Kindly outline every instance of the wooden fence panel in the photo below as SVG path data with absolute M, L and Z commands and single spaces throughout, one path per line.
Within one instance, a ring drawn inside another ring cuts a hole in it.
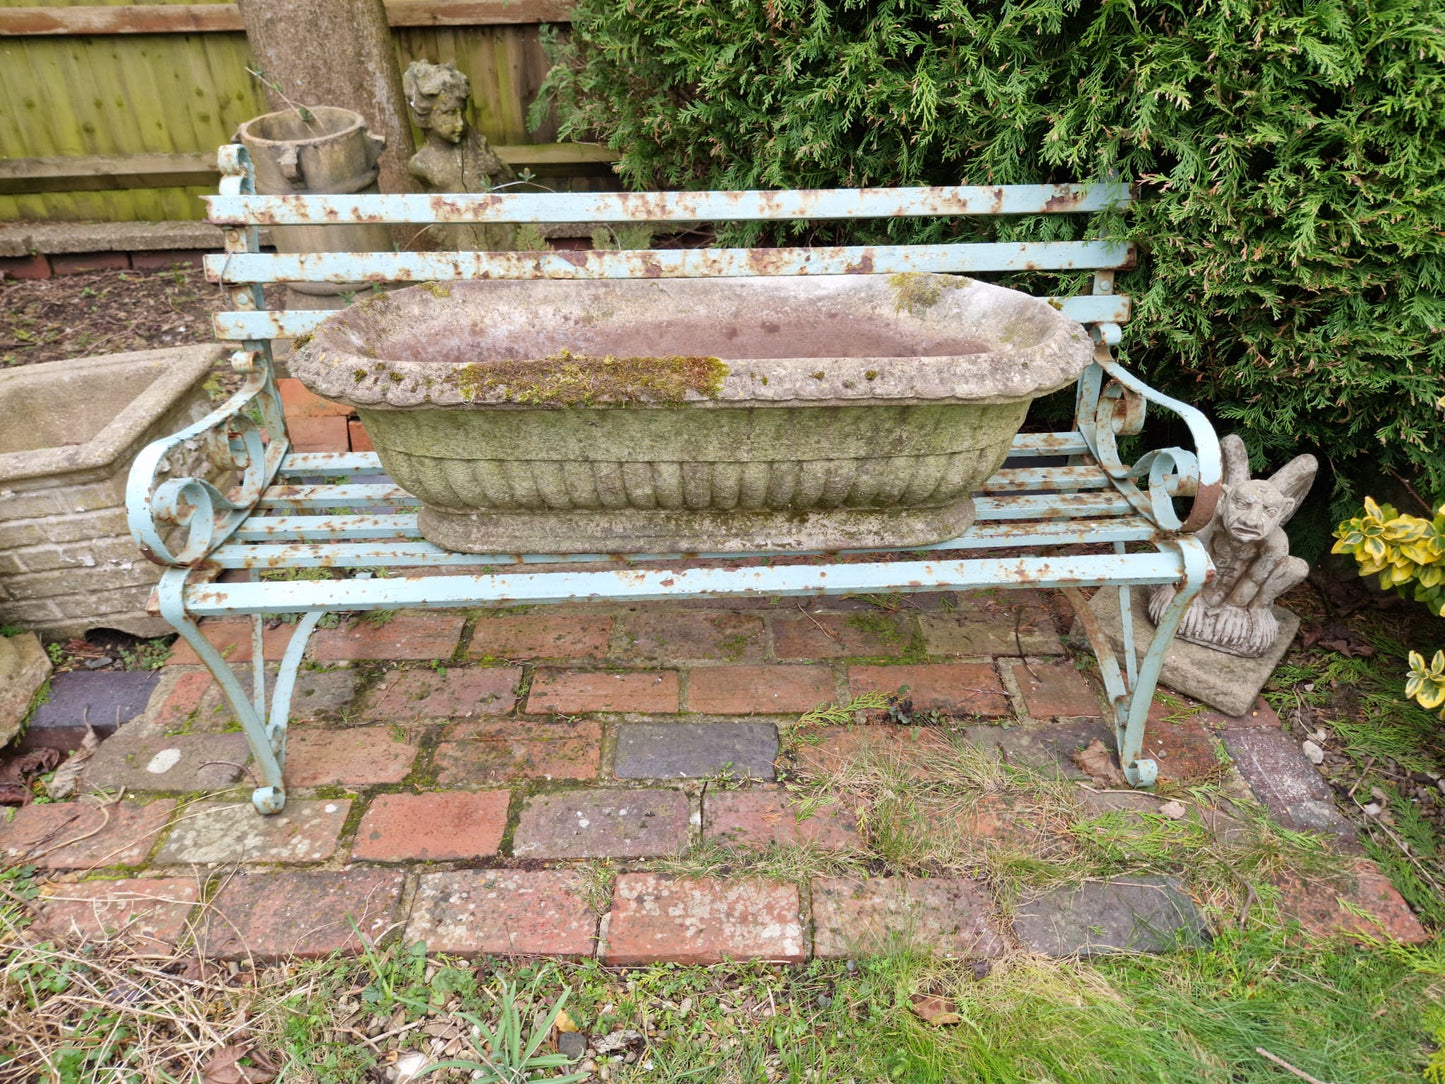
M 0 0 L 0 119 L 0 157 L 13 159 L 213 153 L 244 121 L 267 110 L 263 92 L 246 68 L 253 65 L 243 32 L 236 31 L 140 33 L 126 27 L 155 27 L 168 17 L 158 7 L 174 5 L 188 22 L 222 26 L 231 16 L 203 17 L 195 0 L 149 0 L 139 5 L 123 0 Z M 453 61 L 472 81 L 475 123 L 494 144 L 515 146 L 555 140 L 555 124 L 529 133 L 525 118 L 548 67 L 536 21 L 500 26 L 494 19 L 566 16 L 567 0 L 523 0 L 504 5 L 466 0 L 389 0 L 388 11 L 402 69 L 412 60 Z M 0 195 L 0 220 L 160 220 L 204 217 L 198 197 L 214 189 L 196 185 L 158 188 L 41 191 Z M 615 187 L 593 152 L 591 162 L 550 164 L 538 170 L 557 188 Z M 102 33 L 67 34 L 35 29 L 39 9 L 134 8 L 120 16 L 88 10 L 48 20 L 109 29 Z M 486 20 L 487 25 L 456 25 L 462 19 Z M 218 13 L 235 5 L 213 0 Z M 80 188 L 57 182 L 56 188 Z

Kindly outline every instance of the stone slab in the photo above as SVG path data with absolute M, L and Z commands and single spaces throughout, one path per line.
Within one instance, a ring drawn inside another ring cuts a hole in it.
M 733 846 L 764 847 L 774 843 L 789 845 L 805 844 L 828 850 L 850 850 L 861 846 L 862 840 L 855 818 L 833 802 L 800 818 L 801 808 L 783 789 L 774 787 L 752 787 L 743 791 L 708 790 L 703 802 L 703 830 L 705 836 Z
M 1032 769 L 1049 777 L 1080 780 L 1090 778 L 1073 763 L 1071 754 L 1087 747 L 1092 740 L 1099 739 L 1113 753 L 1115 738 L 1111 728 L 1100 718 L 1079 717 L 1052 722 L 1009 727 L 988 726 L 968 727 L 964 735 L 970 743 L 985 751 L 994 753 L 1007 763 Z
M 709 778 L 722 772 L 734 777 L 768 780 L 774 779 L 774 761 L 778 752 L 777 727 L 771 723 L 732 721 L 704 722 L 633 723 L 618 725 L 615 770 L 617 778 L 638 779 Z
M 1165 952 L 1184 945 L 1204 945 L 1209 932 L 1195 905 L 1176 878 L 1162 876 L 1134 876 L 1087 882 L 1056 890 L 1018 908 L 1013 924 L 1019 940 L 1031 951 L 1053 956 L 1086 956 L 1120 952 Z
M 405 932 L 406 942 L 424 941 L 429 951 L 472 957 L 487 954 L 530 954 L 586 957 L 594 952 L 598 921 L 587 899 L 587 885 L 580 875 L 570 871 L 467 870 L 422 875 Z
M 125 726 L 103 743 L 83 769 L 87 786 L 109 789 L 124 788 L 131 792 L 200 792 L 224 789 L 240 780 L 251 754 L 246 737 L 239 733 L 156 736 L 147 736 Z
M 16 636 L 0 636 L 0 748 L 6 746 L 21 730 L 35 695 L 51 674 L 52 665 L 44 648 L 35 633 L 26 633 Z
M 1330 834 L 1347 843 L 1353 843 L 1357 837 L 1356 829 L 1336 807 L 1331 789 L 1305 757 L 1298 742 L 1281 730 L 1256 729 L 1223 732 L 1222 738 L 1240 774 L 1260 801 L 1279 822 L 1290 828 Z
M 486 857 L 496 854 L 506 826 L 510 792 L 505 790 L 451 791 L 414 794 L 399 793 L 378 795 L 370 804 L 358 828 L 352 854 L 355 859 L 378 861 L 435 861 Z
M 276 863 L 321 862 L 335 854 L 339 834 L 352 804 L 349 799 L 323 800 L 291 800 L 280 814 L 263 816 L 249 803 L 203 802 L 190 805 L 154 859 L 155 865 L 208 865 L 257 862 Z
M 1024 700 L 1027 714 L 1035 719 L 1091 717 L 1107 717 L 1106 705 L 1099 689 L 1086 678 L 1071 661 L 1049 663 L 1011 664 L 1015 681 Z
M 1160 681 L 1167 687 L 1210 705 L 1227 716 L 1244 716 L 1250 711 L 1260 692 L 1287 651 L 1299 627 L 1299 618 L 1277 605 L 1273 610 L 1280 626 L 1280 636 L 1264 656 L 1254 659 L 1244 658 L 1175 638 L 1161 668 Z M 1122 650 L 1122 635 L 1118 606 L 1111 591 L 1098 591 L 1090 601 L 1090 607 L 1117 652 Z M 1147 589 L 1137 589 L 1131 593 L 1135 639 L 1141 658 L 1152 643 L 1155 630 L 1147 611 Z M 1077 623 L 1073 634 L 1084 639 Z
M 1007 948 L 993 917 L 993 903 L 982 883 L 971 878 L 855 877 L 814 878 L 812 889 L 815 955 L 824 958 L 843 958 L 883 953 L 911 947 L 950 957 L 993 957 Z
M 76 937 L 91 941 L 119 936 L 130 947 L 142 953 L 168 952 L 184 937 L 189 917 L 201 896 L 198 880 L 183 878 L 139 878 L 135 879 L 59 883 L 45 886 L 37 909 L 36 928 L 56 937 Z
M 26 806 L 6 816 L 0 812 L 0 856 L 19 864 L 34 864 L 47 869 L 87 870 L 116 866 L 143 866 L 159 835 L 163 832 L 177 804 L 173 799 L 159 799 L 145 803 L 129 801 L 104 804 L 87 799 L 66 802 Z
M 268 873 L 240 873 L 228 879 L 208 908 L 209 919 L 198 941 L 198 948 L 207 956 L 229 959 L 253 957 L 264 961 L 289 956 L 316 958 L 335 952 L 354 954 L 363 951 L 364 939 L 374 942 L 392 929 L 401 901 L 406 876 L 401 871 L 378 869 L 352 869 L 343 872 L 315 871 Z
M 519 858 L 629 858 L 658 856 L 679 853 L 687 843 L 689 828 L 689 801 L 682 791 L 656 789 L 650 790 L 568 791 L 534 797 L 524 807 L 514 836 L 513 853 Z
M 21 742 L 21 748 L 47 747 L 69 752 L 79 748 L 88 723 L 99 737 L 107 738 L 145 711 L 161 677 L 157 671 L 68 671 L 51 677 L 49 697 L 37 710 Z
M 758 880 L 674 879 L 663 875 L 636 873 L 619 876 L 600 952 L 605 964 L 625 966 L 662 962 L 706 965 L 728 960 L 757 959 L 781 963 L 796 963 L 806 959 L 798 887 Z

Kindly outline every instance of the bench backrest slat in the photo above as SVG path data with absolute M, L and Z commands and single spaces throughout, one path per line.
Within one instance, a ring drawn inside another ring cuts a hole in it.
M 986 272 L 1118 268 L 1132 262 L 1132 247 L 1121 242 L 1050 242 L 797 248 L 545 251 L 541 252 L 446 252 L 271 254 L 225 254 L 206 257 L 207 274 L 227 283 L 286 282 L 417 282 L 483 278 L 608 279 L 877 274 L 916 272 Z
M 1129 186 L 1118 181 L 1089 184 L 920 187 L 885 189 L 632 193 L 560 193 L 498 192 L 475 195 L 207 195 L 210 220 L 219 225 L 287 225 L 341 222 L 426 223 L 471 222 L 560 223 L 568 222 L 822 220 L 872 218 L 1095 212 L 1130 203 Z

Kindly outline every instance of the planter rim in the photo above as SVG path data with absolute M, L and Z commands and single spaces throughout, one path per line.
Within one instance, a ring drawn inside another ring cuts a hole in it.
M 181 394 L 204 377 L 227 350 L 221 343 L 188 345 L 40 363 L 0 372 L 0 387 L 49 382 L 52 378 L 93 374 L 98 370 L 160 363 L 160 373 L 112 418 L 108 424 L 87 441 L 73 445 L 40 448 L 0 454 L 0 486 L 12 482 L 52 475 L 60 475 L 110 466 L 127 455 L 135 443 L 171 409 Z
M 279 110 L 256 116 L 238 125 L 236 139 L 266 147 L 293 147 L 308 146 L 335 141 L 367 126 L 367 121 L 362 115 L 352 110 L 334 106 L 312 106 L 307 110 L 318 116 L 330 114 L 340 114 L 351 118 L 345 126 L 335 131 L 293 139 L 273 139 L 257 135 L 252 127 L 274 117 L 292 114 L 292 109 Z
M 1092 358 L 1093 344 L 1083 327 L 1032 295 L 960 276 L 916 274 L 906 277 L 933 292 L 921 313 L 899 301 L 899 276 L 630 280 L 489 280 L 424 285 L 364 299 L 330 317 L 289 361 L 290 371 L 318 395 L 364 410 L 427 408 L 478 409 L 565 409 L 564 403 L 517 400 L 509 391 L 465 394 L 458 373 L 464 363 L 377 356 L 376 343 L 409 320 L 434 319 L 448 309 L 505 312 L 537 311 L 549 306 L 577 317 L 588 303 L 634 294 L 627 304 L 649 301 L 666 313 L 666 304 L 711 289 L 747 299 L 749 291 L 789 291 L 781 303 L 804 307 L 828 299 L 870 306 L 866 313 L 937 333 L 960 330 L 945 321 L 956 320 L 975 333 L 980 312 L 999 322 L 1023 320 L 1031 337 L 1027 342 L 962 354 L 904 354 L 885 356 L 717 357 L 727 368 L 720 387 L 705 392 L 689 388 L 680 401 L 600 399 L 586 403 L 588 409 L 728 408 L 799 405 L 1002 403 L 1035 398 L 1073 383 Z

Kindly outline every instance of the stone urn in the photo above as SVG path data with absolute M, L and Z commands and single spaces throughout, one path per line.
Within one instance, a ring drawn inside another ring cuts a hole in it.
M 128 529 L 125 501 L 128 471 L 134 456 L 149 442 L 201 419 L 212 407 L 203 386 L 226 349 L 213 343 L 41 363 L 0 371 L 0 415 L 12 421 L 0 429 L 0 624 L 19 624 L 52 638 L 78 636 L 95 627 L 114 628 L 146 637 L 172 632 L 168 623 L 144 610 L 160 570 L 141 555 Z M 204 448 L 190 449 L 191 461 L 169 464 L 176 475 L 210 475 Z
M 733 552 L 918 546 L 957 538 L 974 520 L 972 492 L 1000 466 L 1033 398 L 1073 383 L 1093 356 L 1085 330 L 1038 298 L 958 276 L 900 275 L 656 280 L 496 281 L 432 284 L 366 299 L 329 318 L 290 363 L 291 372 L 318 395 L 355 406 L 389 475 L 422 503 L 418 529 L 437 546 L 468 552 Z

